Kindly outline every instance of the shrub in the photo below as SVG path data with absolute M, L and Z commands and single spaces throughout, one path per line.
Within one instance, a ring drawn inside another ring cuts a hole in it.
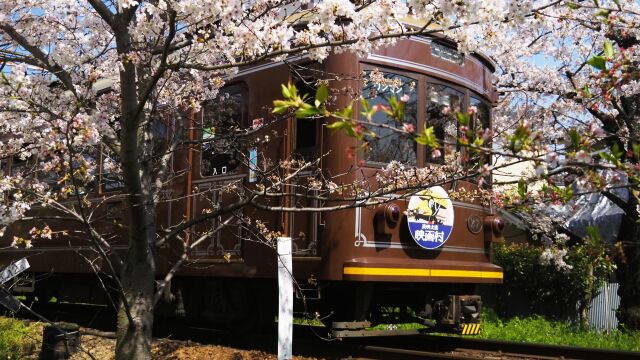
M 10 318 L 0 317 L 0 359 L 20 359 L 36 353 L 41 342 L 42 327 L 38 323 L 26 324 L 21 320 Z
M 539 314 L 558 319 L 565 319 L 575 314 L 575 306 L 580 297 L 580 292 L 573 282 L 573 278 L 569 274 L 559 271 L 553 266 L 541 264 L 540 259 L 543 249 L 526 244 L 497 244 L 494 248 L 494 261 L 504 269 L 504 281 L 497 294 L 495 308 L 499 311 L 500 315 L 508 317 L 518 315 Z

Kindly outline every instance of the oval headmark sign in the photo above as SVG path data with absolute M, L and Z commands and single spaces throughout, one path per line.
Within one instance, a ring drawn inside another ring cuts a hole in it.
M 454 212 L 453 205 L 446 191 L 441 186 L 436 186 L 422 191 L 418 193 L 410 198 L 407 212 L 409 230 L 416 243 L 423 248 L 428 249 L 435 249 L 443 245 L 447 240 L 452 232 L 454 221 Z

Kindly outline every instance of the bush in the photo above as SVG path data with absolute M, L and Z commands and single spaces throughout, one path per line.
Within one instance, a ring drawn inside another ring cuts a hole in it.
M 501 315 L 508 316 L 538 314 L 554 319 L 576 318 L 576 304 L 579 305 L 581 326 L 585 329 L 588 327 L 587 308 L 596 292 L 610 277 L 615 268 L 611 259 L 607 256 L 605 247 L 597 237 L 587 237 L 582 243 L 574 245 L 567 250 L 557 249 L 545 249 L 527 244 L 499 244 L 494 247 L 495 263 L 503 267 L 505 280 L 496 297 L 497 302 L 495 307 L 501 311 Z
M 543 249 L 526 244 L 497 244 L 494 248 L 494 262 L 502 267 L 504 272 L 503 284 L 497 291 L 495 308 L 499 311 L 500 315 L 508 317 L 519 315 L 540 314 L 555 319 L 566 319 L 575 315 L 576 304 L 580 299 L 581 295 L 580 291 L 575 285 L 573 277 L 569 274 L 557 270 L 554 266 L 542 265 L 539 260 Z
M 42 327 L 37 323 L 27 325 L 21 320 L 10 318 L 0 317 L 0 359 L 20 359 L 36 353 L 41 343 L 41 339 Z

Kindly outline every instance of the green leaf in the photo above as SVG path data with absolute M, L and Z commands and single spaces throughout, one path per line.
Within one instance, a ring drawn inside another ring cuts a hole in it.
M 345 133 L 346 131 L 347 136 L 352 137 L 358 137 L 357 132 L 356 134 L 355 128 L 352 123 L 347 123 L 347 126 L 344 127 Z
M 397 118 L 396 115 L 398 113 L 398 109 L 399 105 L 397 100 L 395 96 L 393 96 L 388 100 L 390 111 L 386 111 L 384 112 L 388 114 L 387 115 Z
M 624 153 L 624 151 L 620 149 L 618 143 L 614 143 L 611 148 L 612 153 L 616 159 L 621 159 Z
M 601 9 L 603 10 L 599 10 L 596 14 L 595 13 L 596 17 L 601 17 L 604 19 L 602 20 L 607 20 L 611 12 L 612 11 L 605 9 Z
M 343 111 L 338 114 L 345 118 L 351 118 L 353 114 L 353 102 L 351 102 L 347 107 L 343 109 Z
M 587 237 L 596 242 L 600 240 L 600 234 L 599 230 L 597 226 L 588 226 L 586 230 L 587 234 Z
M 288 102 L 281 100 L 275 100 L 274 102 L 273 100 L 274 108 L 271 113 L 278 114 L 282 114 L 286 112 L 288 110 L 289 106 L 289 102 Z
M 603 49 L 604 51 L 605 56 L 608 58 L 612 58 L 614 55 L 614 50 L 612 42 L 608 41 L 610 40 L 605 40 Z
M 523 200 L 526 199 L 527 195 L 527 185 L 524 179 L 525 178 L 520 178 L 520 179 L 518 182 L 518 194 Z
M 593 56 L 593 57 L 589 59 L 586 63 L 597 69 L 602 70 L 606 70 L 606 60 L 604 57 L 600 56 Z
M 327 100 L 329 93 L 328 88 L 325 84 L 321 84 L 319 88 L 317 89 L 315 97 L 316 101 L 323 103 Z
M 295 114 L 297 118 L 307 118 L 318 114 L 318 109 L 308 104 L 305 104 L 299 108 L 296 112 Z
M 518 153 L 524 149 L 526 150 L 531 142 L 531 138 L 530 140 L 528 130 L 524 123 L 521 123 L 511 136 L 508 136 L 509 143 L 509 147 L 514 153 Z
M 559 187 L 555 185 L 552 185 L 553 190 L 565 203 L 570 200 L 573 196 L 573 189 L 569 186 L 562 188 Z
M 275 107 L 272 111 L 273 114 L 277 114 L 279 115 L 285 113 L 287 111 L 287 107 Z
M 291 94 L 287 86 L 281 83 L 282 95 L 285 99 L 289 99 L 291 98 Z
M 571 2 L 567 2 L 566 5 L 568 8 L 573 9 L 574 9 L 574 10 L 579 8 L 578 4 Z
M 369 103 L 364 97 L 360 97 L 360 102 L 363 109 L 362 113 L 363 112 L 365 114 L 369 112 L 370 108 Z
M 394 110 L 392 116 L 396 121 L 401 122 L 402 122 L 404 118 L 404 114 L 405 104 L 404 102 L 397 102 L 397 105 Z
M 456 117 L 460 125 L 467 126 L 469 125 L 470 121 L 471 118 L 469 113 L 460 112 L 456 112 Z
M 617 6 L 619 10 L 622 10 L 622 7 L 619 0 L 613 0 L 613 1 Z
M 634 155 L 636 158 L 640 158 L 640 143 L 633 143 L 632 146 L 632 151 Z
M 619 165 L 623 155 L 624 155 L 624 151 L 620 149 L 619 145 L 615 142 L 610 148 L 610 152 L 600 152 L 599 155 L 602 159 L 606 160 L 613 164 L 617 166 Z
M 419 144 L 428 146 L 433 149 L 437 148 L 438 147 L 437 140 L 433 126 L 432 126 L 428 128 L 425 127 L 424 131 L 417 137 L 416 137 L 415 141 Z
M 338 110 L 332 113 L 328 111 L 324 110 L 324 116 L 332 116 L 336 118 L 344 120 L 347 119 L 351 118 L 353 114 L 353 101 L 351 101 L 349 105 L 342 109 Z
M 349 122 L 345 121 L 336 121 L 325 126 L 328 128 L 334 130 L 339 130 L 346 127 L 350 125 Z
M 601 158 L 604 160 L 608 161 L 612 163 L 616 163 L 616 159 L 615 158 L 612 154 L 604 152 L 600 152 L 602 153 L 599 153 L 600 158 Z
M 569 134 L 571 141 L 572 145 L 575 149 L 579 149 L 580 147 L 581 140 L 581 136 L 579 132 L 574 128 L 573 128 L 569 130 Z

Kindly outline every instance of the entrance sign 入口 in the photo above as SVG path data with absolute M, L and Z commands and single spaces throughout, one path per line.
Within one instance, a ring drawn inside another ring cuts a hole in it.
M 449 197 L 447 192 L 440 186 L 436 186 L 419 192 L 410 198 L 407 210 L 407 217 L 409 230 L 415 242 L 421 247 L 427 249 L 435 249 L 441 247 L 447 240 L 451 234 L 454 222 L 454 211 L 452 202 Z

